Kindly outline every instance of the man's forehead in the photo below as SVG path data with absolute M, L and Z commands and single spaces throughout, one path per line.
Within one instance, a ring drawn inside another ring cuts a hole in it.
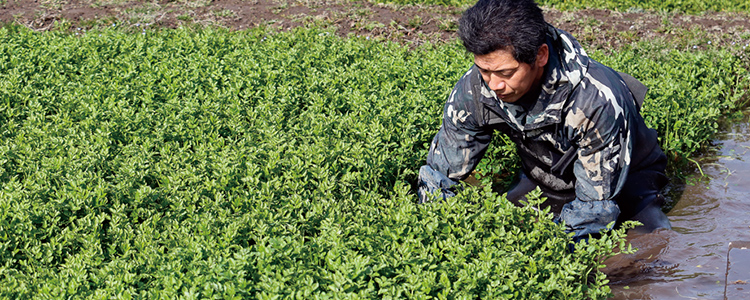
M 519 67 L 520 63 L 515 60 L 511 52 L 503 49 L 499 49 L 484 55 L 480 55 L 474 54 L 474 60 L 475 64 L 481 69 L 488 71 L 500 71 L 504 70 L 515 69 Z

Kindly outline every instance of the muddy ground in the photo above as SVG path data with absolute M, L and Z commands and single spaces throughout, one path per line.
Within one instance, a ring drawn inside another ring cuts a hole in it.
M 57 29 L 74 30 L 84 30 L 114 24 L 129 26 L 135 29 L 152 28 L 176 28 L 182 26 L 218 26 L 238 30 L 262 26 L 276 30 L 287 30 L 294 27 L 315 25 L 334 29 L 341 36 L 362 35 L 402 42 L 418 44 L 427 41 L 446 41 L 456 38 L 457 21 L 464 8 L 454 8 L 439 6 L 403 6 L 376 4 L 367 1 L 335 0 L 207 0 L 185 1 L 69 0 L 0 0 L 0 23 L 16 23 L 38 31 Z M 677 13 L 649 12 L 635 9 L 625 12 L 602 10 L 584 10 L 572 12 L 564 12 L 544 7 L 547 22 L 572 33 L 585 45 L 606 49 L 632 43 L 644 39 L 664 39 L 679 48 L 721 47 L 733 44 L 750 44 L 750 14 L 712 12 L 701 15 L 686 15 Z

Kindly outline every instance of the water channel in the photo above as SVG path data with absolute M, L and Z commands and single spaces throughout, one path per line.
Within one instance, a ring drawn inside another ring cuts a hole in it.
M 743 119 L 726 126 L 713 143 L 717 146 L 708 153 L 696 159 L 704 175 L 697 170 L 688 176 L 686 183 L 671 184 L 666 194 L 674 206 L 668 213 L 673 229 L 640 235 L 630 234 L 628 239 L 640 251 L 631 255 L 619 255 L 605 262 L 608 267 L 604 269 L 611 281 L 610 285 L 617 299 L 725 299 L 728 245 L 732 241 L 750 241 L 750 111 L 746 111 Z M 750 290 L 750 282 L 730 280 L 730 288 Z M 742 284 L 747 286 L 739 287 L 732 284 Z M 748 275 L 750 270 L 744 270 Z

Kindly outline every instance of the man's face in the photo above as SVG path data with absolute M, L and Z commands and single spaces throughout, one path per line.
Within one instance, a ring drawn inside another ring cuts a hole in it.
M 499 99 L 508 103 L 513 103 L 517 101 L 535 86 L 540 84 L 541 80 L 548 57 L 548 47 L 544 43 L 539 50 L 535 62 L 531 64 L 523 63 L 519 62 L 514 59 L 511 51 L 507 49 L 502 49 L 483 55 L 475 55 L 474 61 L 479 69 L 484 80 L 490 89 L 494 91 Z

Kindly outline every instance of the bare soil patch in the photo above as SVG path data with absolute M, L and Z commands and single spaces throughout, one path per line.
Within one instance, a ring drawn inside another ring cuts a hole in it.
M 340 36 L 359 35 L 402 42 L 419 43 L 426 41 L 445 41 L 457 38 L 456 30 L 459 17 L 464 8 L 457 8 L 438 6 L 404 6 L 377 4 L 365 1 L 329 0 L 207 0 L 185 1 L 71 0 L 0 0 L 0 23 L 16 23 L 38 31 L 56 29 L 82 30 L 114 24 L 142 28 L 176 28 L 182 26 L 218 26 L 236 30 L 258 27 L 263 27 L 275 30 L 288 30 L 295 27 L 315 25 L 333 29 Z M 709 13 L 698 15 L 655 13 L 643 11 L 625 12 L 600 10 L 561 11 L 545 7 L 546 20 L 556 26 L 572 33 L 585 45 L 603 48 L 615 48 L 642 40 L 664 39 L 679 48 L 718 47 L 735 43 L 750 44 L 750 15 L 739 13 Z

